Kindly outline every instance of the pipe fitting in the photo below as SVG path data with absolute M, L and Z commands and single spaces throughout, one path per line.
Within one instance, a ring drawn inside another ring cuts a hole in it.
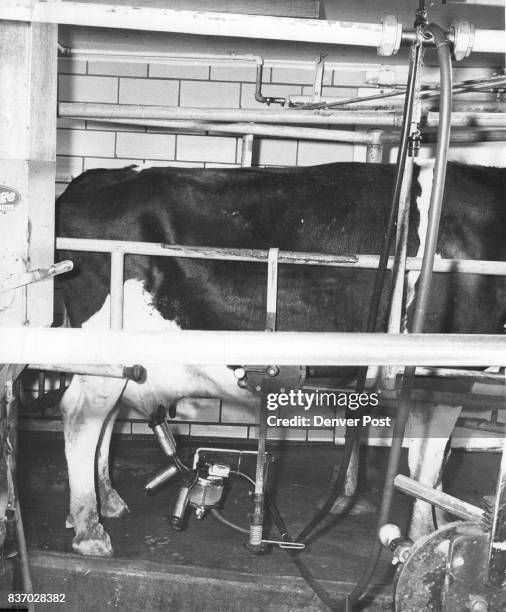
M 390 56 L 396 54 L 400 48 L 402 37 L 402 25 L 394 15 L 386 15 L 382 21 L 382 31 L 380 44 L 377 49 L 378 55 L 385 56 Z
M 466 21 L 454 22 L 451 27 L 453 34 L 453 56 L 456 61 L 460 61 L 470 55 L 474 44 L 475 33 L 475 29 L 473 25 Z

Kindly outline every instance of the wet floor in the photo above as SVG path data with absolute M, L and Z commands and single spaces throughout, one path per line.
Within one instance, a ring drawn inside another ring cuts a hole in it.
M 261 556 L 251 555 L 244 546 L 246 536 L 230 529 L 211 515 L 200 521 L 190 515 L 185 531 L 175 532 L 167 524 L 178 490 L 177 484 L 161 488 L 153 495 L 145 495 L 144 485 L 159 470 L 168 464 L 155 439 L 113 439 L 113 476 L 116 487 L 129 506 L 130 514 L 122 518 L 105 520 L 104 524 L 111 537 L 116 558 L 240 572 L 268 577 L 299 575 L 289 555 L 277 548 Z M 20 434 L 19 449 L 19 488 L 29 549 L 71 553 L 72 531 L 64 528 L 68 504 L 68 490 L 62 438 L 56 434 Z M 315 575 L 322 579 L 355 583 L 368 560 L 376 526 L 375 510 L 379 503 L 387 456 L 387 449 L 366 449 L 360 499 L 367 510 L 361 514 L 352 513 L 337 521 L 330 520 L 316 536 L 303 556 Z M 328 487 L 333 467 L 341 461 L 342 449 L 327 445 L 272 445 L 271 450 L 275 459 L 271 472 L 272 494 L 290 532 L 295 536 L 315 512 Z M 481 505 L 483 496 L 492 493 L 499 460 L 498 454 L 454 452 L 449 460 L 445 478 L 447 491 L 472 503 Z M 232 478 L 221 510 L 228 519 L 247 528 L 250 507 L 249 484 L 240 479 Z M 385 552 L 374 579 L 383 595 L 391 592 L 392 568 Z M 396 494 L 391 520 L 404 530 L 409 516 L 409 499 L 400 494 Z M 196 445 L 180 445 L 181 454 L 190 463 Z M 254 464 L 246 461 L 242 469 L 254 476 Z M 276 540 L 276 529 L 272 525 L 267 536 Z M 402 457 L 401 472 L 407 473 L 406 456 Z M 227 447 L 238 447 L 228 442 Z

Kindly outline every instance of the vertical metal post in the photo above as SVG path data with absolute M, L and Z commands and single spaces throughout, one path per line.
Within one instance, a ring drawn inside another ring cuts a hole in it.
M 313 103 L 317 103 L 321 101 L 325 63 L 325 56 L 321 55 L 316 64 L 315 76 L 312 100 Z
M 397 226 L 396 249 L 394 260 L 393 271 L 393 290 L 389 314 L 388 333 L 400 333 L 403 308 L 404 283 L 406 271 L 407 243 L 409 224 L 409 218 L 411 198 L 411 189 L 413 169 L 413 157 L 407 157 L 401 188 Z
M 371 137 L 371 141 L 366 147 L 366 162 L 371 163 L 381 163 L 383 158 L 383 149 L 382 136 L 384 132 L 381 130 L 368 130 L 368 133 Z
M 39 401 L 43 398 L 45 391 L 45 372 L 41 370 L 38 374 L 38 391 L 37 398 Z
M 506 584 L 506 430 L 505 432 L 502 457 L 499 472 L 491 532 L 490 537 L 489 560 L 488 577 L 490 582 L 496 586 L 500 587 Z
M 4 94 L 0 98 L 0 184 L 12 199 L 1 204 L 2 258 L 0 265 L 0 276 L 11 278 L 22 277 L 27 271 L 27 261 L 32 269 L 50 267 L 54 261 L 54 211 L 56 126 L 57 76 L 57 24 L 0 21 L 0 80 Z M 53 281 L 49 280 L 43 283 L 35 283 L 0 294 L 0 324 L 46 326 L 53 321 Z
M 270 248 L 268 255 L 268 269 L 267 288 L 266 311 L 266 331 L 275 331 L 276 327 L 278 286 L 278 264 L 279 248 Z
M 241 163 L 241 167 L 251 167 L 252 163 L 253 148 L 254 136 L 251 134 L 245 134 L 242 138 Z
M 257 450 L 258 452 L 257 456 L 255 480 L 255 488 L 253 498 L 253 512 L 250 517 L 250 521 L 249 538 L 247 546 L 250 551 L 256 553 L 261 552 L 265 549 L 262 543 L 263 533 L 264 509 L 264 495 L 267 459 L 266 454 L 267 422 L 267 396 L 265 392 L 262 392 L 259 416 L 259 433 Z
M 122 329 L 123 325 L 123 308 L 124 296 L 123 281 L 124 273 L 124 251 L 121 249 L 115 249 L 111 254 L 110 294 L 110 329 Z
M 404 294 L 406 274 L 407 241 L 408 237 L 411 196 L 411 189 L 413 169 L 413 157 L 408 157 L 405 164 L 400 193 L 397 224 L 396 247 L 393 266 L 388 326 L 387 333 L 400 333 L 404 308 Z M 392 365 L 381 368 L 381 384 L 384 389 L 395 389 L 395 381 L 399 366 Z
M 265 547 L 262 543 L 264 514 L 264 494 L 266 479 L 267 456 L 266 451 L 267 427 L 267 403 L 268 385 L 265 380 L 262 386 L 259 419 L 259 429 L 257 455 L 253 512 L 250 519 L 250 526 L 248 548 L 251 552 L 262 552 Z M 266 310 L 266 331 L 271 332 L 275 331 L 276 327 L 278 280 L 278 264 L 279 248 L 270 248 L 268 256 L 268 266 Z

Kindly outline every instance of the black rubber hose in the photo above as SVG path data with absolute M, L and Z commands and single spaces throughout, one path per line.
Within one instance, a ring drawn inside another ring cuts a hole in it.
M 425 321 L 425 316 L 430 294 L 432 273 L 437 243 L 445 183 L 448 150 L 450 138 L 452 102 L 452 69 L 449 43 L 442 29 L 435 24 L 429 24 L 424 30 L 434 37 L 440 69 L 441 87 L 440 95 L 438 135 L 433 183 L 429 212 L 429 219 L 424 253 L 419 281 L 417 297 L 412 329 L 413 333 L 422 333 Z
M 377 271 L 375 278 L 371 299 L 367 325 L 367 332 L 373 333 L 375 330 L 385 278 L 388 266 L 388 261 L 394 238 L 402 181 L 408 148 L 408 140 L 411 123 L 412 111 L 417 79 L 416 77 L 419 58 L 422 51 L 421 45 L 416 45 L 410 61 L 406 94 L 404 105 L 404 117 L 396 163 L 396 170 L 393 196 Z
M 340 466 L 338 474 L 335 481 L 332 485 L 331 490 L 324 504 L 296 537 L 295 542 L 304 542 L 308 537 L 316 528 L 328 514 L 338 496 L 343 488 L 348 468 L 357 438 L 356 433 L 347 431 L 345 437 L 344 456 Z M 348 508 L 344 508 L 340 514 L 345 512 Z
M 425 274 L 420 276 L 412 333 L 422 333 L 424 328 L 426 308 L 430 292 L 430 285 L 442 204 L 451 121 L 452 79 L 451 58 L 449 44 L 442 29 L 435 24 L 429 24 L 423 31 L 433 35 L 436 45 L 441 77 L 441 91 L 440 114 L 433 185 L 429 215 L 429 223 L 422 267 Z M 414 379 L 415 367 L 410 367 L 405 370 L 396 420 L 378 520 L 378 531 L 389 519 L 394 491 L 393 479 L 397 475 L 405 427 L 409 413 L 409 400 Z M 348 598 L 353 606 L 362 595 L 371 579 L 382 551 L 382 545 L 376 537 L 366 570 Z

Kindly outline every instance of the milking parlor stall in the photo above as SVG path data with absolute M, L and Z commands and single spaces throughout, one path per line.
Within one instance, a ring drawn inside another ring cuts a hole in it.
M 497 611 L 506 609 L 505 293 L 506 41 L 503 0 L 436 2 L 312 0 L 173 0 L 119 1 L 3 0 L 0 6 L 1 84 L 0 137 L 0 424 L 0 608 L 35 610 L 392 610 Z

